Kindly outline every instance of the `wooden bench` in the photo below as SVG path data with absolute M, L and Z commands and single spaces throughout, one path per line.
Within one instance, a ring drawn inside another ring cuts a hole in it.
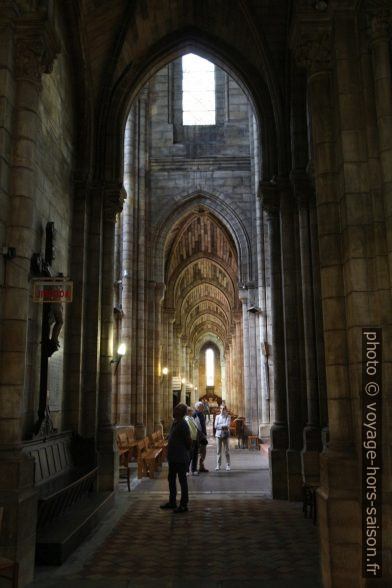
M 138 456 L 137 460 L 138 464 L 138 478 L 147 477 L 154 478 L 154 474 L 161 466 L 163 459 L 163 448 L 159 447 L 155 448 L 151 448 L 149 444 L 149 439 L 150 438 L 146 437 L 138 442 Z
M 36 561 L 41 564 L 60 565 L 66 558 L 80 543 L 110 503 L 113 496 L 112 492 L 97 492 L 97 476 L 98 470 L 94 443 L 94 439 L 84 439 L 68 431 L 25 443 L 23 451 L 35 460 L 35 485 L 38 495 Z
M 162 461 L 166 461 L 167 459 L 167 452 L 168 442 L 164 437 L 162 431 L 163 430 L 160 430 L 153 433 L 152 432 L 151 438 L 151 442 L 153 447 L 156 448 L 161 448 L 162 450 Z
M 82 445 L 70 432 L 53 435 L 49 438 L 28 442 L 24 446 L 24 451 L 35 459 L 35 486 L 38 491 L 38 513 L 37 528 L 41 528 L 68 509 L 84 495 L 95 488 L 98 469 L 95 458 L 86 446 L 82 449 Z

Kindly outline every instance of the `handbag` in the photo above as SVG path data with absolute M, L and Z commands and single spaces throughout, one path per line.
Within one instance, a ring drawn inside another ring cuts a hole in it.
M 221 430 L 221 438 L 223 438 L 224 439 L 229 437 L 229 430 Z

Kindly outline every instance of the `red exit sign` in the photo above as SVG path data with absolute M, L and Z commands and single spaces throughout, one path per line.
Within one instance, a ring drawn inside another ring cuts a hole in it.
M 52 279 L 44 280 L 34 281 L 33 288 L 33 301 L 40 303 L 60 303 L 64 302 L 67 303 L 72 302 L 73 296 L 73 282 L 68 280 L 68 281 Z

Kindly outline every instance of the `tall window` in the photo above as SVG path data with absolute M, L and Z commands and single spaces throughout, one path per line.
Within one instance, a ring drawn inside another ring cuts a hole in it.
M 214 353 L 213 349 L 209 348 L 206 351 L 206 385 L 209 386 L 214 386 Z
M 193 54 L 188 54 L 182 57 L 182 83 L 183 125 L 215 125 L 215 76 L 214 65 L 205 59 Z

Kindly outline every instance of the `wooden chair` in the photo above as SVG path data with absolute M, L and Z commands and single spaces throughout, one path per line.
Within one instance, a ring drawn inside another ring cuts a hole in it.
M 4 557 L 0 556 L 0 577 L 4 578 L 9 580 L 13 588 L 18 588 L 18 563 L 14 561 Z M 0 529 L 1 529 L 4 507 L 0 507 Z M 11 575 L 9 577 L 7 574 L 8 571 Z
M 154 478 L 155 471 L 161 466 L 162 462 L 163 450 L 161 447 L 157 448 L 149 448 L 149 441 L 148 436 L 142 440 L 138 442 L 138 478 L 143 478 L 141 477 L 147 476 L 151 478 Z
M 248 435 L 248 449 L 253 449 L 253 448 L 257 450 L 259 449 L 259 439 L 257 435 Z
M 120 472 L 125 469 L 126 474 L 126 478 L 128 491 L 130 491 L 130 468 L 129 463 L 131 459 L 131 449 L 128 445 L 128 440 L 125 432 L 121 432 L 117 434 L 117 446 L 119 457 L 119 468 Z

